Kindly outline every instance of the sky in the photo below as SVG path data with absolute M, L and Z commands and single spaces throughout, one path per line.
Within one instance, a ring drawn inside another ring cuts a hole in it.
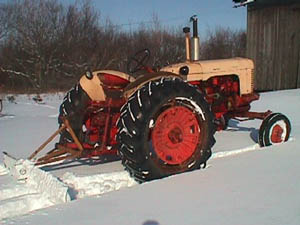
M 125 29 L 135 28 L 139 22 L 144 22 L 151 21 L 154 15 L 156 15 L 163 26 L 170 27 L 182 27 L 190 25 L 189 18 L 194 15 L 198 16 L 199 33 L 202 34 L 219 26 L 224 27 L 229 27 L 233 29 L 246 29 L 246 7 L 237 8 L 233 8 L 234 3 L 230 0 L 211 0 L 207 1 L 201 0 L 147 0 L 91 0 L 92 4 L 100 11 L 101 17 L 110 19 L 114 24 L 123 25 L 122 28 Z M 77 0 L 68 0 L 64 2 L 74 3 Z
M 157 16 L 160 22 L 164 27 L 175 28 L 187 26 L 190 26 L 189 18 L 194 15 L 198 16 L 199 35 L 205 35 L 209 30 L 213 31 L 216 27 L 221 27 L 235 29 L 246 29 L 246 7 L 234 8 L 232 0 L 182 0 L 91 0 L 92 4 L 100 14 L 103 19 L 109 18 L 112 23 L 116 25 L 121 25 L 120 27 L 125 30 L 136 29 L 139 25 L 139 23 L 144 22 L 144 24 L 148 24 L 147 22 L 152 21 L 153 15 Z M 67 4 L 74 4 L 77 0 L 57 0 Z M 0 0 L 0 3 L 9 2 L 9 0 Z
M 140 23 L 149 24 L 148 22 L 153 20 L 153 15 L 157 16 L 160 22 L 164 27 L 175 28 L 187 26 L 190 26 L 189 18 L 194 15 L 198 16 L 199 35 L 205 35 L 209 30 L 211 31 L 218 27 L 230 28 L 235 30 L 238 29 L 246 29 L 246 7 L 233 8 L 234 3 L 230 0 L 184 0 L 121 0 L 91 0 L 92 5 L 99 11 L 102 19 L 109 18 L 112 23 L 116 25 L 121 25 L 120 28 L 127 30 L 134 29 L 138 27 Z M 74 4 L 77 0 L 57 0 L 67 4 Z M 0 0 L 0 3 L 9 2 L 9 0 Z
M 230 0 L 212 0 L 206 1 L 202 0 L 187 0 L 185 1 L 179 0 L 116 0 L 103 1 L 92 0 L 92 2 L 101 12 L 101 16 L 107 16 L 117 24 L 134 23 L 151 20 L 153 14 L 156 14 L 163 23 L 167 25 L 186 25 L 192 15 L 198 15 L 200 22 L 207 26 L 223 25 L 237 27 L 245 27 L 246 23 L 246 12 L 245 8 L 233 8 L 233 2 Z M 71 3 L 73 3 L 77 0 L 66 0 Z

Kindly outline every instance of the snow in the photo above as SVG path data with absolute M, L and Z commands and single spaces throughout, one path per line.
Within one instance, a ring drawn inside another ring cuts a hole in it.
M 291 120 L 292 128 L 292 136 L 289 141 L 283 144 L 262 148 L 257 145 L 258 129 L 261 121 L 257 120 L 242 122 L 231 120 L 227 131 L 219 132 L 215 135 L 217 141 L 213 149 L 213 154 L 208 163 L 207 168 L 162 179 L 138 185 L 123 168 L 119 160 L 111 156 L 93 160 L 68 161 L 62 164 L 48 166 L 41 168 L 54 179 L 58 178 L 62 185 L 68 188 L 68 193 L 71 199 L 67 202 L 55 201 L 50 194 L 44 192 L 32 182 L 19 183 L 7 174 L 7 169 L 3 167 L 1 157 L 0 162 L 0 224 L 77 224 L 168 225 L 184 224 L 229 225 L 235 224 L 294 225 L 300 224 L 300 165 L 299 161 L 300 153 L 300 120 L 299 116 L 300 106 L 300 89 L 263 93 L 260 100 L 253 103 L 252 109 L 256 111 L 270 110 L 283 113 Z M 45 140 L 57 129 L 57 115 L 59 105 L 62 101 L 64 93 L 42 95 L 45 104 L 36 104 L 30 95 L 24 95 L 16 96 L 16 103 L 4 102 L 4 117 L 0 117 L 0 150 L 20 158 L 26 158 Z M 51 144 L 47 147 L 51 149 Z
M 118 172 L 92 175 L 80 177 L 72 173 L 68 172 L 63 175 L 61 179 L 66 184 L 74 190 L 73 199 L 83 198 L 88 196 L 99 195 L 113 191 L 119 190 L 122 188 L 129 187 L 139 184 L 135 180 L 130 177 L 129 173 L 125 171 L 121 172 Z
M 5 168 L 3 164 L 0 164 L 0 176 L 3 175 L 9 174 L 7 173 L 9 172 L 7 168 Z

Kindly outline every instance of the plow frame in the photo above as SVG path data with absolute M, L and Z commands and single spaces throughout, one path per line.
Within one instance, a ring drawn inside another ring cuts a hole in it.
M 83 146 L 82 145 L 75 134 L 67 119 L 66 120 L 64 117 L 62 126 L 57 130 L 43 143 L 27 158 L 31 160 L 35 161 L 35 165 L 41 165 L 55 162 L 67 159 L 71 159 L 76 158 L 80 156 L 84 150 Z M 79 149 L 71 149 L 59 144 L 56 145 L 54 149 L 51 150 L 43 156 L 35 160 L 35 157 L 58 135 L 65 129 L 69 132 L 72 137 L 78 148 Z
M 111 154 L 116 155 L 118 150 L 112 149 L 107 149 L 104 141 L 101 145 L 102 146 L 98 146 L 91 150 L 84 149 L 83 144 L 79 140 L 69 123 L 68 119 L 63 118 L 63 122 L 59 129 L 57 130 L 43 143 L 28 157 L 28 161 L 29 160 L 33 161 L 35 165 L 43 165 L 70 159 L 74 159 L 78 158 L 85 157 L 89 158 L 93 156 L 100 156 L 106 154 Z M 53 149 L 47 152 L 44 156 L 38 157 L 36 156 L 51 142 L 52 142 L 55 137 L 65 130 L 68 131 L 73 139 L 75 144 L 77 148 L 73 148 L 67 147 L 62 144 L 57 143 Z M 105 130 L 109 129 L 109 121 L 105 125 Z M 84 154 L 89 151 L 93 154 Z M 108 117 L 107 120 L 111 120 Z

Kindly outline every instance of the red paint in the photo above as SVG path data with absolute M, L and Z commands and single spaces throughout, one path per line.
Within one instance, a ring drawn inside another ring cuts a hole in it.
M 90 157 L 103 155 L 108 154 L 117 154 L 117 150 L 116 147 L 117 143 L 116 138 L 117 129 L 116 124 L 118 119 L 120 115 L 120 109 L 125 103 L 125 99 L 111 99 L 111 98 L 106 101 L 92 101 L 87 108 L 86 113 L 86 120 L 84 124 L 85 128 L 85 137 L 82 143 L 83 149 L 84 147 L 83 157 Z M 67 143 L 65 147 L 71 148 L 77 150 L 78 148 L 75 143 Z
M 284 141 L 282 138 L 282 135 L 284 131 L 281 126 L 277 125 L 275 125 L 272 130 L 271 133 L 271 139 L 272 143 L 280 143 Z
M 184 162 L 191 157 L 196 150 L 199 143 L 200 133 L 200 129 L 197 118 L 193 112 L 185 107 L 181 106 L 176 106 L 169 108 L 159 115 L 157 119 L 151 135 L 153 146 L 155 152 L 161 160 L 171 165 L 180 164 Z
M 198 146 L 200 135 L 200 128 L 196 116 L 188 109 L 182 106 L 176 106 L 165 110 L 158 118 L 152 133 L 152 138 L 155 151 L 159 158 L 163 161 L 169 164 L 181 164 L 192 155 Z M 253 113 L 249 112 L 251 102 L 259 99 L 259 95 L 254 93 L 245 95 L 240 95 L 240 91 L 239 82 L 236 75 L 230 76 L 220 76 L 211 78 L 206 81 L 193 81 L 189 83 L 195 85 L 204 95 L 207 102 L 211 105 L 211 109 L 217 120 L 221 121 L 226 114 L 228 118 L 240 117 L 257 118 L 265 118 L 266 113 Z M 120 115 L 119 110 L 126 102 L 125 98 L 113 99 L 109 97 L 106 101 L 96 102 L 90 102 L 89 106 L 87 109 L 85 126 L 86 130 L 86 137 L 82 144 L 85 150 L 84 154 L 91 157 L 96 155 L 111 154 L 117 154 L 116 146 L 117 144 L 116 138 L 117 130 L 116 123 Z M 99 76 L 104 85 L 104 88 L 116 90 L 121 90 L 129 84 L 129 81 L 114 75 L 105 73 Z M 275 127 L 272 136 L 274 143 L 281 142 L 280 135 L 280 129 Z M 68 143 L 67 146 L 73 149 L 77 149 L 76 143 Z M 225 125 L 221 123 L 217 126 L 217 130 L 224 130 Z
M 124 88 L 125 87 L 129 84 L 129 82 L 128 80 L 112 74 L 111 74 L 104 73 L 100 75 L 100 79 L 102 83 L 106 86 L 116 87 L 120 87 Z
M 224 76 L 219 76 L 213 77 L 205 81 L 193 81 L 189 83 L 196 86 L 197 86 L 204 95 L 207 102 L 211 105 L 211 109 L 214 114 L 216 119 L 220 121 L 217 127 L 217 131 L 224 129 L 224 125 L 221 121 L 225 114 L 227 115 L 227 118 L 234 118 L 235 115 L 248 115 L 252 116 L 252 114 L 247 114 L 250 109 L 250 104 L 251 102 L 259 99 L 259 95 L 255 93 L 248 94 L 244 95 L 240 95 L 240 88 L 239 84 L 238 77 L 234 75 L 228 75 Z

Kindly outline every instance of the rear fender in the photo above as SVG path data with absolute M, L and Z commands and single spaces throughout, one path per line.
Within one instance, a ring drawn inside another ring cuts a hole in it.
M 124 90 L 124 94 L 123 92 L 124 97 L 128 99 L 133 93 L 144 85 L 144 84 L 150 82 L 148 81 L 156 80 L 160 78 L 172 77 L 182 79 L 183 81 L 183 77 L 177 74 L 171 73 L 172 72 L 167 72 L 159 71 L 161 72 L 149 73 L 148 73 L 139 77 L 133 82 L 131 82 Z

